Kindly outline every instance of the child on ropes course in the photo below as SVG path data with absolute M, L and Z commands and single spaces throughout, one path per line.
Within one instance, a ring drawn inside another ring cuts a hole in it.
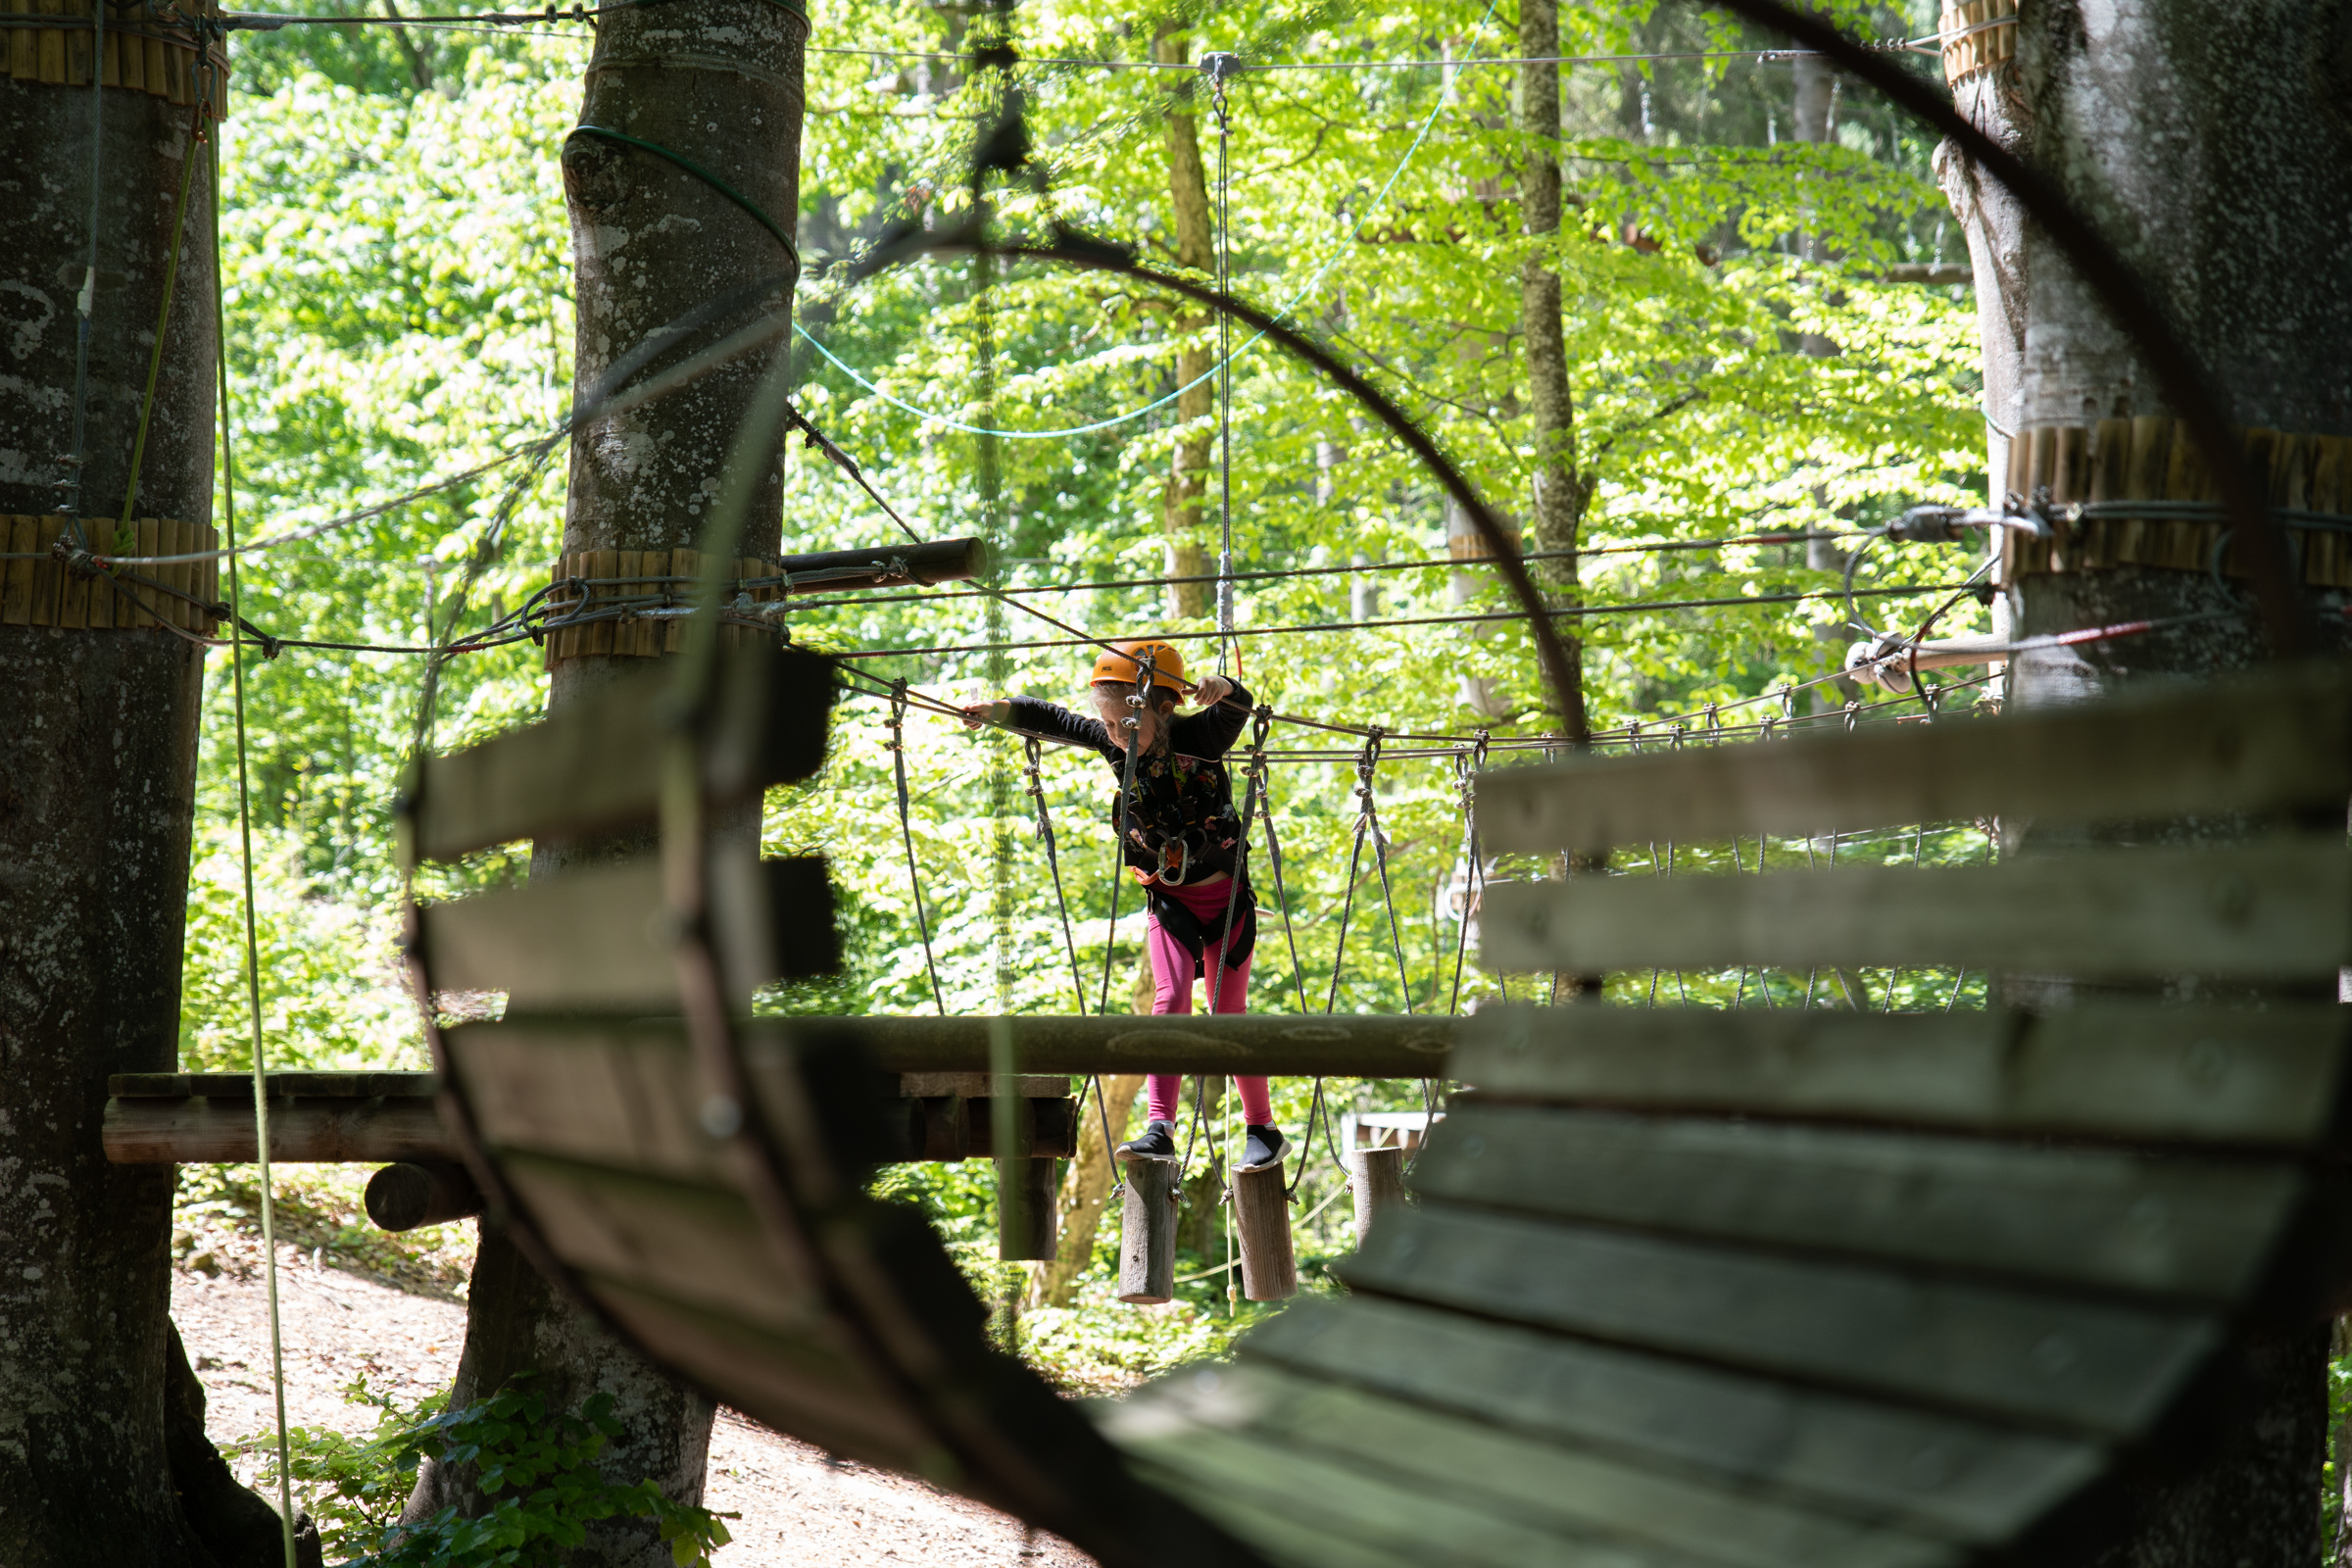
M 967 726 L 993 721 L 1023 733 L 1084 745 L 1105 759 L 1118 782 L 1111 813 L 1129 872 L 1147 891 L 1147 948 L 1154 976 L 1154 1014 L 1190 1014 L 1195 980 L 1206 981 L 1210 1013 L 1245 1012 L 1255 927 L 1255 905 L 1241 858 L 1240 824 L 1224 756 L 1241 734 L 1254 701 L 1247 690 L 1219 675 L 1206 675 L 1195 690 L 1201 710 L 1181 718 L 1173 715 L 1184 678 L 1181 654 L 1164 640 L 1121 642 L 1096 659 L 1090 679 L 1097 716 L 1085 717 L 1050 703 L 1024 697 L 964 707 Z M 1180 1074 L 1149 1075 L 1147 1131 L 1118 1149 L 1118 1156 L 1174 1156 Z M 1285 1152 L 1285 1137 L 1273 1123 L 1265 1076 L 1235 1077 L 1247 1123 L 1243 1169 L 1275 1163 Z M 1131 704 L 1145 663 L 1152 669 L 1152 689 L 1140 710 Z M 1129 785 L 1130 743 L 1137 751 Z

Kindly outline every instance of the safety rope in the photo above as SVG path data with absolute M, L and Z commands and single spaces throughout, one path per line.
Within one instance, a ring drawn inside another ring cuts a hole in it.
M 1352 905 L 1359 876 L 1361 854 L 1368 821 L 1359 806 L 1351 839 L 1351 851 L 1325 1011 L 1328 1016 L 1336 1010 L 1337 993 L 1342 979 L 1347 939 L 1351 921 Z M 1357 755 L 1358 794 L 1363 795 L 1362 781 L 1368 778 L 1372 758 L 1376 755 L 1380 740 L 1377 730 Z
M 270 1351 L 282 1545 L 286 1568 L 297 1568 L 284 1384 L 284 1363 L 271 1174 L 267 1045 L 261 1011 L 255 880 L 253 871 L 248 749 L 240 579 L 236 553 L 235 482 L 231 434 L 233 410 L 227 365 L 220 212 L 221 181 L 217 137 L 204 140 L 211 178 L 217 381 L 220 410 L 220 473 L 232 627 L 230 638 L 241 869 L 244 904 L 245 979 L 252 1043 L 254 1114 Z M 212 102 L 209 63 L 200 76 L 203 102 Z M 199 156 L 192 144 L 188 158 Z
M 1224 671 L 1235 653 L 1234 561 L 1232 530 L 1232 317 L 1219 311 L 1219 431 L 1221 458 L 1220 552 L 1216 605 L 1219 632 L 1219 671 Z M 1231 120 L 1225 80 L 1241 66 L 1238 56 L 1221 52 L 1204 54 L 1200 67 L 1211 83 L 1211 101 L 1218 131 L 1218 221 L 1217 285 L 1219 293 L 1231 297 L 1230 161 Z
M 904 724 L 906 708 L 906 681 L 902 679 L 893 683 L 890 714 L 886 722 L 891 736 L 885 747 L 893 756 L 897 802 L 913 901 L 926 962 L 926 969 L 938 1013 L 946 1017 L 944 995 L 939 981 L 910 829 L 909 797 L 905 759 Z
M 1072 967 L 1076 1012 L 1081 1015 L 1085 1013 L 1083 969 L 1075 948 L 1074 935 L 1062 880 L 1059 874 L 1055 835 L 1044 796 L 1040 769 L 1042 758 L 1040 742 L 1035 736 L 1023 736 L 1026 789 L 1035 808 L 1035 834 L 1043 847 L 1054 884 L 1068 955 Z
M 1484 766 L 1489 745 L 1489 732 L 1480 730 L 1472 747 L 1457 755 L 1455 761 L 1459 805 L 1465 823 L 1463 904 L 1457 927 L 1457 944 L 1448 1012 L 1458 1015 L 1468 928 L 1483 899 L 1484 877 L 1478 842 L 1473 776 Z

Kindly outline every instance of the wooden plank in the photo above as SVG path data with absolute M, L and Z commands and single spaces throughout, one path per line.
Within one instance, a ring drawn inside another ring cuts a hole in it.
M 1694 1568 L 1700 1562 L 1683 1553 L 1544 1527 L 1493 1508 L 1488 1498 L 1458 1499 L 1417 1478 L 1370 1474 L 1312 1449 L 1283 1446 L 1195 1425 L 1176 1441 L 1129 1440 L 1157 1466 L 1190 1484 L 1175 1489 L 1216 1519 L 1222 1499 L 1237 1498 L 1281 1511 L 1332 1538 L 1327 1563 L 1350 1563 L 1358 1546 L 1371 1545 L 1415 1559 L 1481 1568 Z
M 2108 1461 L 2098 1445 L 1941 1412 L 1920 1410 L 1367 1297 L 1300 1301 L 1252 1331 L 1238 1346 L 1243 1366 L 1265 1360 L 1646 1467 L 1663 1463 L 1696 1479 L 1803 1508 L 1823 1503 L 1858 1519 L 1883 1521 L 1980 1544 L 2002 1544 L 2103 1471 Z
M 2262 1011 L 2110 1004 L 2037 1018 L 2017 1014 L 1878 1016 L 1803 1011 L 1495 1007 L 1465 1021 L 1452 1072 L 1487 1096 L 1635 1108 L 1846 1120 L 2165 1142 L 2281 1148 L 2310 1148 L 2331 1129 L 2343 1069 L 2344 1013 L 2334 1006 L 2283 1004 Z
M 283 1161 L 340 1161 L 379 1163 L 411 1159 L 454 1159 L 459 1157 L 455 1140 L 442 1123 L 434 1100 L 407 1098 L 277 1102 L 270 1117 L 271 1159 Z M 102 1125 L 102 1143 L 109 1160 L 116 1163 L 246 1162 L 259 1158 L 254 1113 L 248 1088 L 248 1099 L 115 1100 L 107 1102 Z
M 2337 836 L 2286 838 L 2220 848 L 2103 851 L 2023 858 L 1998 865 L 1926 869 L 1869 865 L 1739 876 L 1581 876 L 1562 882 L 1497 883 L 1487 891 L 1482 930 L 1484 961 L 1503 971 L 1561 969 L 1576 972 L 1662 968 L 1950 965 L 2114 977 L 2181 973 L 2272 980 L 2329 978 L 2352 958 L 2352 859 Z
M 138 608 L 133 611 L 131 624 L 136 627 L 155 628 L 162 624 L 161 604 L 164 597 L 154 588 L 133 583 L 128 585 L 131 599 Z M 163 518 L 139 518 L 135 523 L 136 555 L 149 557 L 162 553 Z M 146 568 L 133 568 L 141 571 L 143 575 L 152 575 Z
M 1753 1122 L 1638 1117 L 1616 1112 L 1457 1102 L 1434 1133 L 1412 1175 L 1415 1191 L 1442 1200 L 1692 1237 L 1707 1237 L 2196 1299 L 2227 1305 L 2248 1293 L 2307 1185 L 2296 1165 L 2040 1147 Z
M 1191 1505 L 1283 1568 L 1429 1568 L 1429 1558 L 1406 1548 L 1392 1553 L 1364 1541 L 1341 1538 L 1300 1519 L 1296 1509 L 1227 1494 L 1199 1496 L 1190 1477 L 1142 1460 L 1131 1466 L 1136 1474 L 1165 1494 L 1191 1498 Z
M 86 625 L 93 629 L 108 629 L 116 624 L 116 606 L 121 605 L 126 612 L 130 607 L 122 597 L 109 576 L 102 572 L 91 577 L 86 610 Z M 113 524 L 105 519 L 87 519 L 84 524 L 90 533 L 93 549 L 103 554 L 111 543 Z
M 432 1097 L 440 1088 L 438 1073 L 395 1071 L 271 1071 L 266 1074 L 267 1093 L 272 1098 L 307 1097 L 364 1098 L 386 1096 Z M 200 1097 L 252 1100 L 252 1076 L 241 1072 L 127 1073 L 109 1076 L 108 1093 L 111 1097 L 175 1099 Z
M 1806 1259 L 1427 1204 L 1386 1212 L 1353 1258 L 1336 1268 L 1347 1284 L 1527 1324 L 1901 1399 L 1940 1403 L 2005 1419 L 2117 1439 L 2132 1437 L 2151 1424 L 2221 1342 L 2220 1322 L 2204 1312 L 1938 1279 L 1904 1270 Z
M 768 1425 L 849 1458 L 953 1482 L 958 1467 L 915 1412 L 890 1388 L 866 1376 L 831 1343 L 769 1333 L 628 1283 L 589 1276 L 583 1282 L 594 1299 L 657 1358 L 688 1376 L 720 1400 Z
M 731 1189 L 672 1181 L 522 1151 L 500 1150 L 498 1163 L 540 1235 L 572 1268 L 643 1288 L 763 1330 L 800 1338 L 823 1331 L 826 1306 L 817 1283 L 769 1246 L 744 1198 Z
M 609 613 L 622 587 L 615 580 L 619 570 L 619 552 L 612 549 L 599 549 L 587 553 L 589 577 L 596 585 L 591 591 L 591 598 L 600 613 Z M 617 621 L 604 617 L 585 628 L 585 653 L 610 656 L 614 650 Z
M 405 850 L 417 858 L 446 859 L 516 839 L 560 833 L 585 834 L 654 817 L 668 740 L 674 676 L 659 666 L 622 681 L 556 717 L 454 755 L 428 760 L 400 810 Z M 772 784 L 807 778 L 822 764 L 834 685 L 830 661 L 797 650 L 764 646 L 728 657 L 722 663 L 704 769 L 706 787 L 714 802 L 742 800 Z
M 673 1005 L 678 981 L 659 862 L 648 858 L 628 862 L 580 868 L 506 890 L 418 907 L 417 922 L 424 962 L 436 990 L 506 991 L 510 1012 Z M 826 972 L 837 957 L 831 903 L 821 860 L 772 860 L 743 863 L 712 879 L 747 883 L 727 898 L 716 919 L 729 990 L 747 1004 L 752 990 L 774 980 Z
M 1271 1471 L 1291 1452 L 1316 1453 L 1409 1494 L 1425 1492 L 1573 1536 L 1658 1548 L 1683 1558 L 1740 1568 L 1925 1568 L 1958 1561 L 1962 1552 L 1949 1541 L 1854 1521 L 1499 1428 L 1336 1383 L 1302 1377 L 1259 1360 L 1209 1371 L 1177 1373 L 1131 1396 L 1103 1418 L 1106 1432 L 1129 1450 L 1182 1470 L 1182 1446 L 1202 1433 L 1241 1436 L 1267 1446 Z
M 583 1021 L 557 1024 L 510 1023 L 458 1025 L 443 1035 L 455 1069 L 463 1081 L 481 1136 L 490 1143 L 689 1180 L 719 1181 L 726 1171 L 721 1147 L 701 1127 L 699 1111 L 706 1096 L 679 1024 Z
M 2317 664 L 2196 685 L 2128 693 L 2092 706 L 2031 710 L 1988 720 L 1961 718 L 1830 735 L 1490 769 L 1476 779 L 1480 831 L 1496 851 L 1599 853 L 1615 845 L 1669 839 L 1693 842 L 1745 834 L 1810 834 L 1991 815 L 2031 815 L 2039 820 L 2134 820 L 2341 802 L 2352 790 L 2352 673 L 2340 664 Z
M 58 568 L 60 576 L 55 624 L 68 629 L 82 629 L 88 626 L 88 609 L 93 586 L 92 577 L 62 564 Z M 89 41 L 87 34 L 77 33 L 73 35 L 86 62 Z M 60 518 L 61 532 L 71 538 L 73 530 L 73 520 Z M 84 539 L 87 540 L 87 524 L 84 524 Z
M 1458 1020 L 1443 1017 L 1249 1014 L 1084 1017 L 1023 1014 L 1014 1019 L 1016 1062 L 1023 1073 L 1218 1072 L 1301 1076 L 1338 1075 L 1382 1078 L 1440 1078 L 1454 1075 L 1447 1063 Z M 855 1041 L 882 1070 L 905 1074 L 987 1073 L 991 1068 L 989 1017 L 858 1016 L 823 1020 L 824 1030 Z

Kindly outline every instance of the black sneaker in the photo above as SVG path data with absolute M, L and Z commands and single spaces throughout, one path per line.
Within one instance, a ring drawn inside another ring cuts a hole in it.
M 1176 1150 L 1173 1135 L 1173 1122 L 1164 1120 L 1149 1121 L 1144 1135 L 1119 1146 L 1114 1157 L 1121 1160 L 1133 1157 L 1175 1157 Z
M 1287 1140 L 1278 1127 L 1270 1124 L 1250 1124 L 1246 1129 L 1246 1140 L 1240 1169 L 1250 1170 L 1279 1163 L 1287 1149 Z

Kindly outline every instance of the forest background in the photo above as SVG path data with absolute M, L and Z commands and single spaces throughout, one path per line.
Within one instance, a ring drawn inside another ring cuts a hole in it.
M 1227 240 L 1235 292 L 1285 311 L 1396 398 L 1503 511 L 1526 515 L 1534 460 L 1519 318 L 1519 269 L 1532 244 L 1560 272 L 1588 550 L 1862 527 L 1922 502 L 1982 502 L 1984 455 L 1974 306 L 1966 288 L 1893 279 L 1966 255 L 1918 132 L 1866 94 L 1833 92 L 1824 140 L 1794 141 L 1793 63 L 1699 8 L 1603 0 L 1562 8 L 1563 54 L 1609 57 L 1564 67 L 1567 217 L 1557 237 L 1531 242 L 1517 214 L 1515 87 L 1516 20 L 1497 0 L 1419 0 L 1354 11 L 1309 0 L 1122 8 L 1051 0 L 1019 8 L 1015 42 L 1032 61 L 1196 61 L 1212 48 L 1274 66 L 1231 80 Z M 222 220 L 240 518 L 249 537 L 323 519 L 487 461 L 562 419 L 571 388 L 570 255 L 559 164 L 593 39 L 584 25 L 469 29 L 415 23 L 238 35 Z M 1215 363 L 1217 329 L 1107 280 L 1015 268 L 986 299 L 1000 373 L 983 402 L 970 269 L 924 263 L 851 282 L 845 264 L 895 220 L 954 214 L 987 92 L 959 62 L 974 13 L 952 5 L 825 0 L 813 7 L 800 214 L 802 405 L 928 538 L 988 532 L 971 426 L 1003 428 L 1002 580 L 1037 591 L 1028 602 L 1096 635 L 1213 630 L 1204 605 L 1156 582 L 1187 547 L 1215 559 L 1220 491 L 1211 472 L 1202 528 L 1171 541 L 1165 491 L 1178 448 L 1211 432 L 1216 415 L 1181 417 L 1179 362 Z M 1504 619 L 1243 636 L 1223 665 L 1285 714 L 1457 738 L 1392 745 L 1371 778 L 1388 856 L 1352 858 L 1359 737 L 1277 724 L 1271 796 L 1288 902 L 1277 909 L 1262 852 L 1255 1011 L 1447 1011 L 1546 982 L 1484 973 L 1461 927 L 1468 749 L 1553 734 L 1523 628 Z M 422 660 L 408 654 L 290 650 L 249 674 L 264 1021 L 275 1066 L 424 1066 L 419 1028 L 395 964 L 399 895 L 388 813 L 416 719 Z M 1726 726 L 1871 701 L 1874 722 L 1924 710 L 1824 684 L 1856 633 L 1838 591 L 1850 541 L 1631 550 L 1586 558 L 1577 590 L 1591 717 L 1610 745 L 1703 744 Z M 1096 758 L 1047 749 L 1040 770 L 1080 973 L 1012 754 L 918 709 L 906 719 L 911 843 L 945 1008 L 994 1011 L 997 877 L 1009 878 L 1014 1006 L 1044 1013 L 1131 1005 L 1143 934 L 1130 888 L 1109 959 L 1108 773 Z M 1241 571 L 1371 564 L 1395 569 L 1242 582 L 1243 631 L 1506 612 L 1488 571 L 1446 567 L 1447 510 L 1435 482 L 1331 389 L 1241 332 L 1231 339 L 1231 531 Z M 503 471 L 251 562 L 244 613 L 277 637 L 412 646 L 499 617 L 547 584 L 564 513 L 561 463 L 529 494 L 457 628 L 446 596 L 501 503 Z M 768 802 L 768 851 L 831 858 L 849 965 L 839 979 L 767 998 L 781 1011 L 918 1013 L 934 1005 L 895 799 L 885 703 L 844 697 L 824 775 Z M 1045 190 L 1004 204 L 1015 226 L 1058 218 L 1176 263 L 1171 122 L 1190 118 L 1215 200 L 1221 155 L 1204 82 L 1195 73 L 1031 63 L 1021 70 Z M 223 659 L 208 692 L 181 1037 L 185 1069 L 246 1067 L 234 753 Z M 845 595 L 793 612 L 791 638 L 951 703 L 985 697 L 986 653 L 992 630 L 985 599 L 936 591 Z M 1182 1309 L 1144 1316 L 1109 1306 L 1099 1267 L 1067 1308 L 1031 1313 L 1023 1344 L 1067 1382 L 1103 1387 L 1217 1347 L 1236 1323 L 1218 1274 L 1190 1282 Z M 1947 1005 L 1981 989 L 1945 973 L 1623 977 L 1618 1001 L 1683 1004 Z M 1984 611 L 1944 591 L 1983 564 L 1962 547 L 1879 547 L 1858 568 L 1871 624 L 1983 630 Z M 540 650 L 523 643 L 456 659 L 440 683 L 434 733 L 448 747 L 529 719 L 545 701 Z M 786 550 L 883 546 L 899 535 L 840 473 L 797 447 L 786 459 Z M 916 1165 L 885 1180 L 927 1205 L 983 1288 L 1001 1290 L 982 1170 Z M 1329 1146 L 1308 1153 L 1304 1272 L 1348 1245 Z M 1091 650 L 1015 648 L 1010 690 L 1078 703 Z M 1934 0 L 1834 7 L 1852 30 L 1896 39 L 1934 31 Z M 1844 844 L 1848 857 L 1969 858 L 1984 841 L 1963 833 Z M 1422 1086 L 1333 1081 L 1339 1109 L 1418 1108 Z M 420 890 L 431 895 L 522 877 L 523 855 L 481 857 Z M 239 1210 L 249 1172 L 184 1176 L 189 1205 Z M 352 1177 L 298 1174 L 314 1204 L 353 1217 Z M 1062 636 L 1015 610 L 993 621 L 1021 644 Z M 1310 1085 L 1278 1085 L 1282 1121 L 1302 1134 Z M 1214 640 L 1186 642 L 1195 671 L 1220 667 Z M 1188 1275 L 1224 1256 L 1200 1231 Z

